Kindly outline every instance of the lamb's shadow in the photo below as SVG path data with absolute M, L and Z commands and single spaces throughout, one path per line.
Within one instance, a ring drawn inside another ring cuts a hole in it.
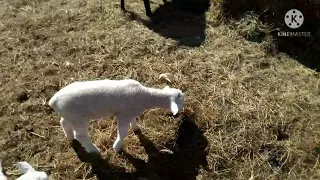
M 127 10 L 126 11 L 129 15 L 129 19 L 140 22 L 148 28 L 164 37 L 173 39 L 177 41 L 179 45 L 182 45 L 191 47 L 195 47 L 199 46 L 204 42 L 206 37 L 205 33 L 206 25 L 206 17 L 205 12 L 210 6 L 210 0 L 204 0 L 209 2 L 195 4 L 194 6 L 200 6 L 198 8 L 194 7 L 195 11 L 187 10 L 178 10 L 174 4 L 170 2 L 161 5 L 154 11 L 151 19 L 144 19 L 134 12 Z
M 77 140 L 73 140 L 71 143 L 72 147 L 81 161 L 90 164 L 90 165 L 92 169 L 92 173 L 96 176 L 98 180 L 113 179 L 119 179 L 123 180 L 136 179 L 134 175 L 134 174 L 127 173 L 125 169 L 120 167 L 115 166 L 111 164 L 110 164 L 108 159 L 103 159 L 100 155 L 87 153 L 81 145 Z
M 198 174 L 198 170 L 202 167 L 206 169 L 208 164 L 206 159 L 207 155 L 206 147 L 208 146 L 208 142 L 203 133 L 196 125 L 193 120 L 193 116 L 189 114 L 183 116 L 182 122 L 177 133 L 177 138 L 171 141 L 167 142 L 165 146 L 173 151 L 171 153 L 164 151 L 159 151 L 151 141 L 139 131 L 135 132 L 148 155 L 148 162 L 146 162 L 136 158 L 129 154 L 124 152 L 125 157 L 134 165 L 137 170 L 137 174 L 148 179 L 164 179 L 166 180 L 175 179 L 194 180 Z
M 181 179 L 188 180 L 195 180 L 198 174 L 198 170 L 201 166 L 207 169 L 207 159 L 206 161 L 207 154 L 206 147 L 208 146 L 208 142 L 201 131 L 194 122 L 193 115 L 189 113 L 185 113 L 183 117 L 177 133 L 176 139 L 171 140 L 164 145 L 169 149 L 171 149 L 173 153 L 162 151 L 157 149 L 150 139 L 143 135 L 141 131 L 136 131 L 135 133 L 138 137 L 148 156 L 148 163 L 142 160 L 134 157 L 125 151 L 122 151 L 123 157 L 128 159 L 128 161 L 134 165 L 137 171 L 132 173 L 127 172 L 124 168 L 113 165 L 108 162 L 108 159 L 103 159 L 100 155 L 90 154 L 86 152 L 78 141 L 74 140 L 71 144 L 77 155 L 80 160 L 89 164 L 92 168 L 92 173 L 96 175 L 97 179 L 101 180 L 110 179 L 119 179 L 123 180 L 134 179 L 138 179 L 138 177 L 144 177 L 148 179 L 159 180 Z

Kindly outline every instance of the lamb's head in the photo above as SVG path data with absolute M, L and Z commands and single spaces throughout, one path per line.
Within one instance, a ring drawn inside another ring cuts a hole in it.
M 170 103 L 170 108 L 173 114 L 174 115 L 175 115 L 179 112 L 178 111 L 183 109 L 184 105 L 184 94 L 180 89 L 172 88 L 168 87 L 170 86 L 166 86 L 162 89 L 166 92 L 169 93 L 171 97 L 170 96 L 171 105 Z
M 18 179 L 24 179 L 41 180 L 49 180 L 49 179 L 48 175 L 44 172 L 40 171 L 36 171 L 28 162 L 24 161 L 22 162 L 18 162 L 17 165 L 20 172 L 24 174 Z

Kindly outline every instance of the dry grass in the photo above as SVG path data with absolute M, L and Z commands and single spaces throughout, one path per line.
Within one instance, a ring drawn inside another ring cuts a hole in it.
M 206 15 L 195 16 L 180 12 L 173 13 L 169 7 L 160 7 L 159 11 L 162 18 L 154 25 L 145 16 L 143 3 L 130 0 L 126 1 L 127 9 L 132 10 L 131 15 L 125 15 L 121 13 L 118 0 L 103 1 L 103 6 L 99 0 L 82 1 L 78 0 L 1 0 L 0 5 L 0 66 L 1 70 L 0 123 L 0 156 L 5 170 L 11 179 L 18 177 L 14 163 L 21 160 L 30 162 L 38 169 L 48 172 L 53 180 L 80 179 L 100 179 L 121 177 L 125 179 L 144 177 L 148 179 L 247 179 L 320 179 L 319 163 L 320 147 L 320 108 L 319 73 L 310 70 L 285 54 L 275 53 L 272 36 L 267 35 L 259 42 L 247 41 L 248 37 L 256 37 L 267 33 L 268 29 L 251 13 L 246 18 L 226 23 L 221 22 L 222 12 L 221 2 L 213 1 L 211 9 Z M 90 130 L 93 140 L 102 150 L 105 161 L 100 160 L 98 164 L 83 163 L 65 138 L 59 125 L 59 117 L 45 104 L 56 91 L 74 80 L 135 78 L 148 86 L 163 87 L 167 84 L 157 79 L 158 75 L 166 72 L 171 73 L 173 77 L 170 86 L 180 88 L 186 93 L 186 108 L 176 117 L 171 117 L 167 111 L 160 109 L 147 111 L 138 120 L 144 135 L 135 136 L 131 129 L 125 141 L 126 158 L 114 154 L 112 147 L 116 134 L 116 123 L 110 120 L 93 122 Z M 171 149 L 175 154 L 157 153 L 156 151 L 165 148 Z M 252 22 L 250 28 L 242 23 Z M 160 5 L 152 4 L 153 10 Z

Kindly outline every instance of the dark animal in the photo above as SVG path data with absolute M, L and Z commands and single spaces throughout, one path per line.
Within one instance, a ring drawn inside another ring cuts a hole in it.
M 150 0 L 143 0 L 144 2 L 144 3 L 146 14 L 148 17 L 151 17 L 152 15 L 150 4 Z M 121 6 L 120 4 L 122 10 L 125 11 L 125 9 L 124 0 L 119 1 L 121 2 Z M 165 4 L 167 0 L 163 0 L 163 1 Z

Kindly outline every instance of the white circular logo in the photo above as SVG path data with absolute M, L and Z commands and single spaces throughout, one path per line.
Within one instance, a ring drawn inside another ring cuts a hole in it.
M 303 23 L 304 22 L 304 18 L 303 14 L 298 10 L 296 9 L 292 9 L 288 11 L 285 15 L 284 20 L 286 24 L 289 28 L 295 29 L 300 27 Z

